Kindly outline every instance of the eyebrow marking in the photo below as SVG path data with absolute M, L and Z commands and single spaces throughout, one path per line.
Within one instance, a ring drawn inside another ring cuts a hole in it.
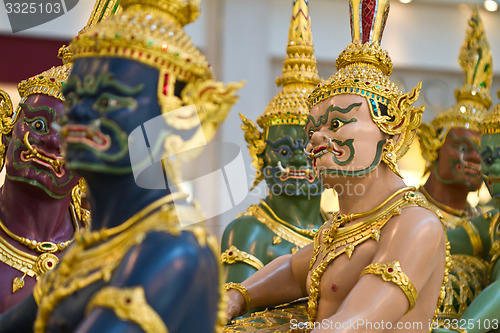
M 344 108 L 337 106 L 330 105 L 327 109 L 325 113 L 319 116 L 317 123 L 316 120 L 313 116 L 309 115 L 308 115 L 306 124 L 306 128 L 309 122 L 313 122 L 312 123 L 314 127 L 318 127 L 322 124 L 326 124 L 328 120 L 329 114 L 331 112 L 337 111 L 343 114 L 349 113 L 352 109 L 356 107 L 359 107 L 363 104 L 360 102 L 358 103 L 354 103 Z
M 270 147 L 275 148 L 279 148 L 282 144 L 286 144 L 288 143 L 291 147 L 295 149 L 305 147 L 305 140 L 301 139 L 292 140 L 290 137 L 283 137 L 275 141 L 266 140 L 266 142 Z
M 129 87 L 116 81 L 112 76 L 112 73 L 100 73 L 96 79 L 95 76 L 89 74 L 84 77 L 82 82 L 79 77 L 75 76 L 70 76 L 70 78 L 65 86 L 64 93 L 71 88 L 75 88 L 77 94 L 82 95 L 84 94 L 93 96 L 100 93 L 100 89 L 105 88 L 111 88 L 125 95 L 133 96 L 140 92 L 144 89 L 144 84 L 140 84 L 135 87 Z
M 56 116 L 56 113 L 54 109 L 48 106 L 45 106 L 45 105 L 33 108 L 28 104 L 24 103 L 19 103 L 19 107 L 20 106 L 24 108 L 31 113 L 34 113 L 40 111 L 45 111 L 49 112 L 52 118 L 52 120 L 53 122 Z

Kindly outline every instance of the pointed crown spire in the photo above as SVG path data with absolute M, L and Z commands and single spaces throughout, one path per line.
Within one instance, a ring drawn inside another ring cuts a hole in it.
M 290 23 L 287 48 L 287 55 L 283 64 L 283 68 L 281 76 L 276 79 L 276 84 L 284 88 L 272 99 L 262 115 L 257 119 L 257 123 L 264 129 L 274 125 L 305 125 L 306 118 L 308 113 L 307 98 L 315 86 L 319 83 L 320 79 L 317 70 L 316 61 L 312 39 L 311 24 L 311 19 L 309 13 L 308 0 L 293 0 L 293 10 Z
M 311 22 L 308 5 L 308 0 L 293 0 L 293 10 L 290 23 L 287 48 L 287 55 L 284 61 L 282 73 L 276 80 L 276 84 L 284 88 L 272 99 L 261 116 L 257 120 L 257 124 L 264 130 L 261 132 L 253 122 L 240 113 L 243 123 L 242 127 L 254 166 L 256 170 L 256 174 L 252 189 L 262 181 L 264 177 L 262 171 L 264 163 L 261 154 L 265 151 L 268 128 L 277 125 L 305 125 L 309 109 L 307 100 L 309 95 L 320 80 L 317 70 L 312 39 Z
M 422 155 L 427 163 L 426 172 L 430 171 L 438 156 L 438 151 L 443 144 L 449 129 L 454 128 L 461 128 L 481 132 L 484 125 L 483 119 L 492 103 L 490 92 L 493 74 L 490 47 L 485 35 L 484 27 L 476 6 L 468 22 L 469 27 L 466 34 L 466 38 L 461 48 L 458 60 L 464 72 L 464 84 L 455 91 L 456 103 L 447 110 L 441 113 L 429 124 L 423 123 L 418 133 Z

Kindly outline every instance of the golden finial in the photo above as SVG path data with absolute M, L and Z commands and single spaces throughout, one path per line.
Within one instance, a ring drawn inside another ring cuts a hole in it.
M 483 134 L 500 134 L 500 104 L 499 102 L 490 112 L 485 115 L 481 128 L 482 135 Z M 498 98 L 500 98 L 500 89 L 497 93 Z
M 243 122 L 242 128 L 245 133 L 245 139 L 249 145 L 250 153 L 257 172 L 252 189 L 264 178 L 260 169 L 263 167 L 263 160 L 259 156 L 267 148 L 265 143 L 268 127 L 278 125 L 305 125 L 309 109 L 307 103 L 308 96 L 320 80 L 317 70 L 312 39 L 311 22 L 308 5 L 308 0 L 294 0 L 288 36 L 287 55 L 284 61 L 282 73 L 276 80 L 276 84 L 284 88 L 270 101 L 263 114 L 257 118 L 257 123 L 263 130 L 262 134 L 253 122 L 241 115 Z
M 81 33 L 86 30 L 90 26 L 95 25 L 103 20 L 107 17 L 122 11 L 122 7 L 120 5 L 120 0 L 97 0 L 92 11 L 89 19 L 87 25 L 79 32 Z
M 391 135 L 401 134 L 398 142 L 394 145 L 395 161 L 399 160 L 407 151 L 421 122 L 421 117 L 424 107 L 415 108 L 411 105 L 417 101 L 420 92 L 421 84 L 419 84 L 408 93 L 404 93 L 389 79 L 392 72 L 392 62 L 387 52 L 381 49 L 380 44 L 390 8 L 388 0 L 349 0 L 352 43 L 344 49 L 336 60 L 337 72 L 327 80 L 320 83 L 311 94 L 308 101 L 311 107 L 333 96 L 343 94 L 354 94 L 367 98 L 372 118 L 382 132 Z
M 476 6 L 468 22 L 469 27 L 466 33 L 466 38 L 461 48 L 459 56 L 459 62 L 464 72 L 464 84 L 455 91 L 456 103 L 447 110 L 441 113 L 429 124 L 422 124 L 418 134 L 423 157 L 427 162 L 426 173 L 431 170 L 432 164 L 437 158 L 437 152 L 444 142 L 450 128 L 463 128 L 474 131 L 481 131 L 482 120 L 492 103 L 490 92 L 493 74 L 491 50 L 485 34 L 484 27 Z

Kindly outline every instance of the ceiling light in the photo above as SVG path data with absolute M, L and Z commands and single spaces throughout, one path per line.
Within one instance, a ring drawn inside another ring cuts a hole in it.
M 486 10 L 492 12 L 496 11 L 498 8 L 498 3 L 494 0 L 485 0 L 483 5 Z
M 400 2 L 406 4 L 412 2 L 412 0 L 399 0 Z

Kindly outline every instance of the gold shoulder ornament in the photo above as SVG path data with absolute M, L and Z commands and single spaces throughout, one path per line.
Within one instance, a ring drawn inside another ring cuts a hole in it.
M 415 306 L 418 296 L 417 291 L 413 284 L 410 280 L 408 276 L 404 273 L 398 260 L 388 263 L 372 263 L 363 269 L 360 275 L 361 276 L 368 274 L 372 274 L 377 275 L 381 277 L 383 281 L 387 282 L 391 282 L 397 285 L 403 292 L 407 298 L 409 303 L 409 308 L 406 313 L 412 310 Z
M 258 270 L 265 266 L 258 258 L 253 255 L 239 249 L 233 245 L 232 246 L 222 253 L 220 257 L 221 262 L 225 264 L 233 264 L 238 262 L 242 262 Z
M 107 308 L 113 311 L 116 316 L 122 320 L 132 322 L 141 327 L 144 332 L 149 333 L 168 333 L 168 329 L 162 319 L 158 314 L 147 302 L 143 287 L 126 288 L 106 287 L 98 291 L 92 298 L 86 308 L 86 315 L 95 308 L 102 307 Z

